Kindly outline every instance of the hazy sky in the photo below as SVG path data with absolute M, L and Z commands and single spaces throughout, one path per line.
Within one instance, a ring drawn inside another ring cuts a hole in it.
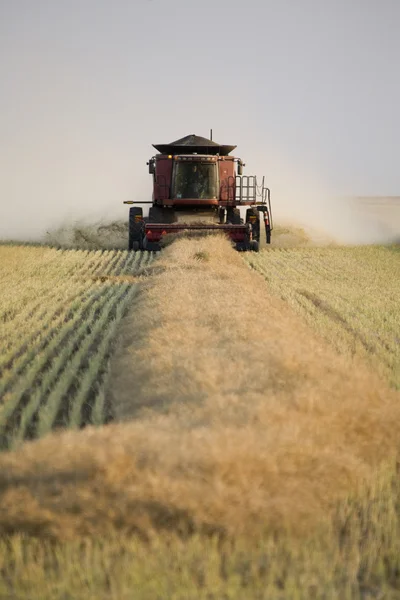
M 294 198 L 316 188 L 336 194 L 400 194 L 400 74 L 400 0 L 59 0 L 0 0 L 0 237 L 34 234 L 63 220 L 87 215 L 124 217 L 128 210 L 120 203 L 126 199 L 150 199 L 150 180 L 145 163 L 153 153 L 152 143 L 165 143 L 191 133 L 207 136 L 211 126 L 217 142 L 238 145 L 237 153 L 247 162 L 247 173 L 267 174 L 278 210 L 281 189 Z

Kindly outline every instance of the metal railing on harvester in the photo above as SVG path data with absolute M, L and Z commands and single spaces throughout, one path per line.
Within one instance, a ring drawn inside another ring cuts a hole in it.
M 272 230 L 272 219 L 270 193 L 270 189 L 265 186 L 265 179 L 264 175 L 260 184 L 259 184 L 256 176 L 246 175 L 237 175 L 228 178 L 227 182 L 221 186 L 221 197 L 224 197 L 227 205 L 253 205 L 267 207 Z

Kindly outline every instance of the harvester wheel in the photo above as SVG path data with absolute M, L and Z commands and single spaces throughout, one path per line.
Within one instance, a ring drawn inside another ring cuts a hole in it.
M 252 240 L 250 243 L 250 250 L 254 252 L 259 252 L 259 242 L 256 240 Z
M 250 223 L 252 226 L 252 236 L 254 240 L 260 242 L 260 224 L 259 211 L 255 208 L 248 208 L 246 211 L 246 223 Z
M 143 211 L 141 207 L 131 207 L 129 213 L 129 234 L 128 249 L 136 251 L 140 249 L 143 235 Z
M 237 208 L 228 208 L 227 211 L 226 222 L 229 223 L 236 225 L 243 224 L 243 220 L 241 218 L 240 214 L 240 210 Z

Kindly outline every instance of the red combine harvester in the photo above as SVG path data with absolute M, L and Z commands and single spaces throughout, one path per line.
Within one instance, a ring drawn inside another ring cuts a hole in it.
M 244 251 L 249 250 L 258 251 L 262 246 L 271 241 L 272 222 L 271 217 L 270 190 L 264 184 L 264 176 L 259 186 L 255 176 L 243 176 L 244 164 L 241 159 L 229 155 L 237 146 L 220 145 L 208 139 L 194 135 L 190 135 L 169 144 L 153 145 L 159 152 L 148 161 L 149 172 L 153 177 L 153 197 L 151 202 L 142 202 L 126 201 L 125 204 L 151 204 L 148 217 L 143 217 L 143 209 L 139 207 L 130 207 L 129 222 L 129 250 L 160 250 L 160 241 L 164 235 L 186 231 L 222 231 L 231 239 L 237 250 Z M 240 206 L 247 206 L 245 221 L 241 217 Z

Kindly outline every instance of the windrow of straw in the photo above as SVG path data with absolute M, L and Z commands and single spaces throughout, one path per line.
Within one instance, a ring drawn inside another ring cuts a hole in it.
M 399 396 L 355 359 L 346 362 L 310 330 L 285 303 L 269 294 L 264 278 L 249 269 L 224 238 L 209 237 L 202 239 L 175 241 L 150 268 L 129 315 L 125 320 L 122 341 L 112 364 L 109 395 L 118 423 L 104 428 L 52 435 L 0 457 L 0 531 L 18 531 L 65 538 L 114 530 L 137 532 L 146 537 L 153 530 L 172 530 L 184 535 L 197 531 L 225 536 L 257 536 L 268 531 L 306 532 L 333 513 L 338 501 L 356 493 L 373 478 L 382 465 L 397 454 L 400 407 Z

